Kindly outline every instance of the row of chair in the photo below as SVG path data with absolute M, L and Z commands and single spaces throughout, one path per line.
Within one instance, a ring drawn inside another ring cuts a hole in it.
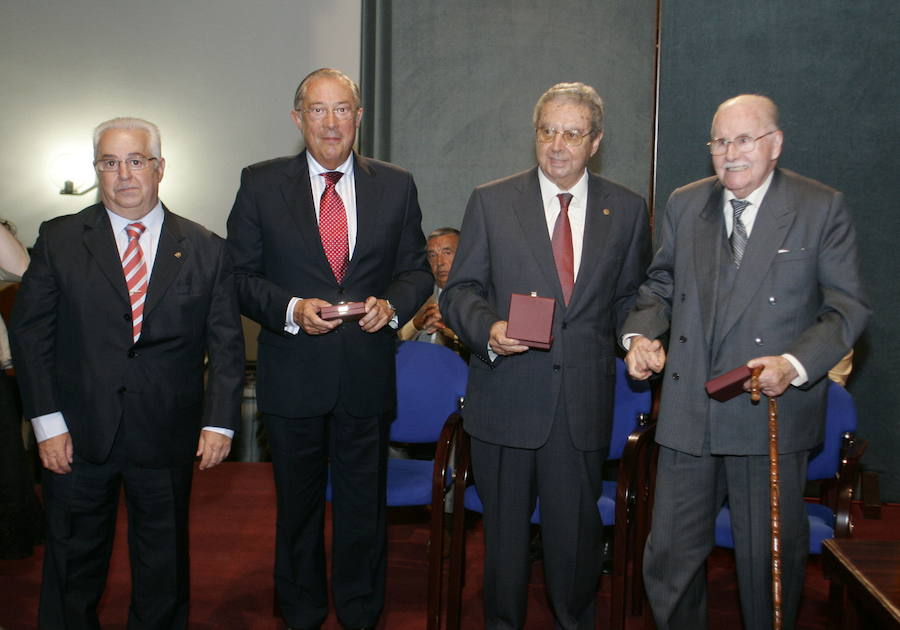
M 435 443 L 435 460 L 389 459 L 387 501 L 389 506 L 430 505 L 431 515 L 428 561 L 427 629 L 439 630 L 445 609 L 447 630 L 459 629 L 462 586 L 465 562 L 465 511 L 482 512 L 481 502 L 471 476 L 468 435 L 464 432 L 462 403 L 467 379 L 467 365 L 452 352 L 438 345 L 412 341 L 399 344 L 397 362 L 398 411 L 389 435 L 393 443 Z M 652 398 L 648 384 L 628 379 L 623 361 L 617 360 L 614 416 L 608 461 L 618 462 L 616 481 L 604 481 L 598 508 L 605 525 L 613 525 L 613 569 L 611 579 L 611 628 L 625 628 L 626 618 L 642 614 L 644 598 L 641 570 L 643 547 L 650 527 L 656 463 L 655 422 L 651 416 Z M 825 444 L 809 458 L 808 480 L 820 482 L 821 490 L 817 502 L 807 503 L 811 530 L 810 553 L 820 553 L 824 538 L 849 536 L 852 531 L 849 508 L 866 442 L 855 440 L 856 414 L 851 396 L 841 386 L 831 383 L 828 395 Z M 446 581 L 447 603 L 441 603 L 444 590 L 445 499 L 453 494 L 453 511 L 450 517 L 450 547 Z M 732 547 L 729 509 L 725 503 L 716 522 L 716 541 L 719 546 Z M 540 507 L 538 503 L 532 516 L 532 523 L 540 523 Z

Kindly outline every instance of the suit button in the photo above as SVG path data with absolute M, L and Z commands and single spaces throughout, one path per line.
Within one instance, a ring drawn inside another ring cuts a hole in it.
M 128 358 L 134 358 L 137 356 L 137 352 L 133 349 L 130 349 L 127 354 Z
M 686 298 L 686 294 L 682 293 L 680 296 L 680 301 L 684 302 Z
M 127 387 L 123 386 L 122 386 L 118 389 L 118 393 L 122 394 L 127 392 Z
M 554 372 L 558 372 L 561 370 L 561 366 L 558 364 L 554 364 L 553 366 L 553 370 Z
M 340 287 L 338 290 L 338 294 L 341 295 L 345 294 L 343 293 L 345 292 L 343 287 Z
M 768 298 L 768 301 L 771 306 L 773 306 L 777 303 L 777 299 L 773 296 L 772 296 Z
M 678 379 L 679 381 L 680 377 L 679 373 L 676 372 L 672 374 L 672 379 L 677 381 Z
M 131 321 L 132 319 L 132 315 L 129 313 L 127 313 L 123 315 L 123 319 L 126 321 Z
M 563 322 L 562 324 L 562 328 L 564 331 L 567 327 L 567 323 Z
M 764 340 L 761 338 L 758 337 L 754 339 L 754 343 L 758 346 L 760 346 L 764 345 Z
M 680 336 L 679 338 L 679 342 L 681 343 L 685 343 L 687 340 L 688 339 L 684 336 Z

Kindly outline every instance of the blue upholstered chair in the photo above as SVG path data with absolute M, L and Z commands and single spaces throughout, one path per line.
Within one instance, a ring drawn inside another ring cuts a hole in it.
M 806 506 L 810 529 L 809 550 L 810 554 L 821 554 L 823 540 L 834 537 L 849 537 L 851 533 L 850 506 L 859 471 L 859 460 L 867 445 L 866 441 L 856 440 L 854 436 L 857 426 L 856 410 L 851 395 L 839 384 L 830 382 L 827 396 L 825 438 L 824 443 L 810 454 L 807 472 L 807 481 L 821 483 L 820 502 L 807 502 Z M 726 501 L 715 522 L 716 545 L 733 549 L 734 543 L 732 535 L 730 512 Z

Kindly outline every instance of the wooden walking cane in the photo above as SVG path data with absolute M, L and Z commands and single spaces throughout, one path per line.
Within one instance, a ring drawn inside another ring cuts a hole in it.
M 769 467 L 770 489 L 771 536 L 772 603 L 773 607 L 773 630 L 781 630 L 782 626 L 781 553 L 779 490 L 778 449 L 777 440 L 777 400 L 771 396 L 768 400 Z M 760 396 L 759 376 L 764 367 L 760 366 L 753 369 L 751 375 L 751 399 L 752 403 L 759 403 Z

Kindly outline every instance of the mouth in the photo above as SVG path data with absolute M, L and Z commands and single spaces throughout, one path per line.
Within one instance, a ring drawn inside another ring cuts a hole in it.
M 751 167 L 745 163 L 730 163 L 726 162 L 723 167 L 726 171 L 733 172 L 741 172 L 749 169 Z

